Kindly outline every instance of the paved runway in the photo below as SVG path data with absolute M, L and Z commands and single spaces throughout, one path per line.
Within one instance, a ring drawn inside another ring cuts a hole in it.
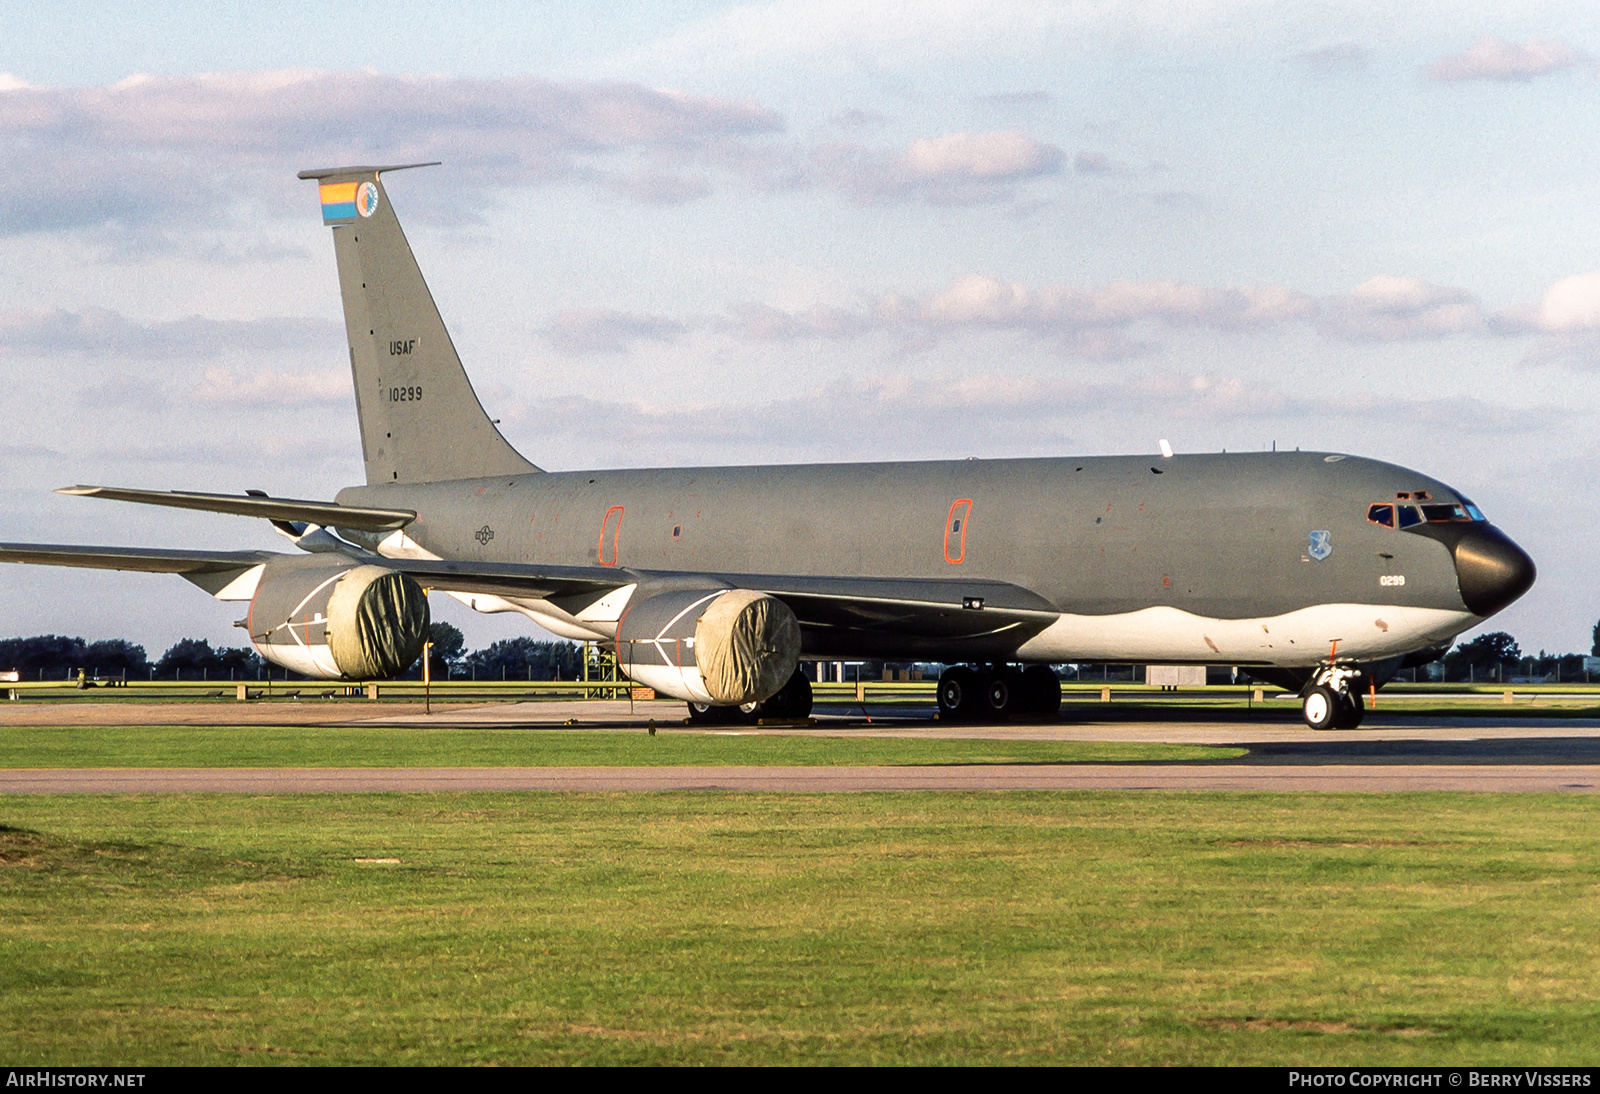
M 1371 716 L 1359 731 L 1311 732 L 1296 717 L 1192 720 L 1095 720 L 1081 708 L 1062 721 L 1043 725 L 948 725 L 932 720 L 924 709 L 874 710 L 870 721 L 858 710 L 821 708 L 816 724 L 804 728 L 740 727 L 712 730 L 682 726 L 681 704 L 495 703 L 430 715 L 394 708 L 372 717 L 351 718 L 348 706 L 341 724 L 372 728 L 461 728 L 524 731 L 571 727 L 599 732 L 640 732 L 654 721 L 660 734 L 777 734 L 1055 741 L 1162 742 L 1239 747 L 1247 754 L 1213 762 L 1062 764 L 956 764 L 932 766 L 555 768 L 0 769 L 0 793 L 276 793 L 471 791 L 602 792 L 691 790 L 802 793 L 959 790 L 1068 790 L 1101 789 L 1387 792 L 1424 790 L 1593 793 L 1600 788 L 1600 720 L 1527 716 L 1418 717 L 1396 712 Z M 75 710 L 94 724 L 113 712 L 84 703 Z M 236 724 L 226 706 L 206 710 L 211 724 Z M 137 708 L 117 707 L 114 720 L 133 725 Z M 147 707 L 142 724 L 164 723 Z M 314 723 L 328 724 L 319 708 Z

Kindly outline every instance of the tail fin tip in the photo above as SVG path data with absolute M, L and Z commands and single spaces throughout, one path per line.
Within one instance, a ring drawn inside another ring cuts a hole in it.
M 417 163 L 386 165 L 367 165 L 299 170 L 296 177 L 302 180 L 318 180 L 348 176 L 376 175 L 409 169 L 440 165 L 443 161 L 430 161 Z

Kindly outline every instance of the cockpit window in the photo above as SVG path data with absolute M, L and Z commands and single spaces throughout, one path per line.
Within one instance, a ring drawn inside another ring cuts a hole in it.
M 1450 522 L 1487 521 L 1479 507 L 1463 497 L 1460 503 L 1415 505 L 1409 504 L 1377 503 L 1369 506 L 1367 517 L 1369 522 L 1385 527 L 1407 529 L 1425 522 Z M 1408 494 L 1413 499 L 1427 499 L 1430 495 L 1424 491 L 1413 491 Z M 1404 493 L 1398 493 L 1396 497 L 1405 497 Z

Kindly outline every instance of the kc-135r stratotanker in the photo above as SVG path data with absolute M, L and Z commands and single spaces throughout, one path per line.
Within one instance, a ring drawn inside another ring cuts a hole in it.
M 1356 725 L 1362 715 L 1361 691 L 1440 653 L 1454 637 L 1517 599 L 1535 580 L 1533 561 L 1457 490 L 1416 471 L 1354 456 L 1302 452 L 543 472 L 514 451 L 479 405 L 383 188 L 384 166 L 302 171 L 319 184 L 324 222 L 333 229 L 367 481 L 330 501 L 74 486 L 67 493 L 266 518 L 303 550 L 298 554 L 0 544 L 2 561 L 177 573 L 223 600 L 249 601 L 249 636 L 268 661 L 316 678 L 361 680 L 396 675 L 414 663 L 428 632 L 427 589 L 447 592 L 482 612 L 517 611 L 558 635 L 611 644 L 630 678 L 688 702 L 692 719 L 805 716 L 812 701 L 800 658 L 941 661 L 941 717 L 1053 715 L 1061 699 L 1053 662 L 1226 664 L 1300 692 L 1310 726 Z

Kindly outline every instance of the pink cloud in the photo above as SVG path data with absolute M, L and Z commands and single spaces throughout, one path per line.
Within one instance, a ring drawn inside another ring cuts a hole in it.
M 1473 80 L 1524 81 L 1576 66 L 1588 60 L 1587 54 L 1561 41 L 1531 39 L 1522 43 L 1511 43 L 1486 35 L 1476 40 L 1465 52 L 1439 59 L 1426 69 L 1428 79 L 1446 82 Z

